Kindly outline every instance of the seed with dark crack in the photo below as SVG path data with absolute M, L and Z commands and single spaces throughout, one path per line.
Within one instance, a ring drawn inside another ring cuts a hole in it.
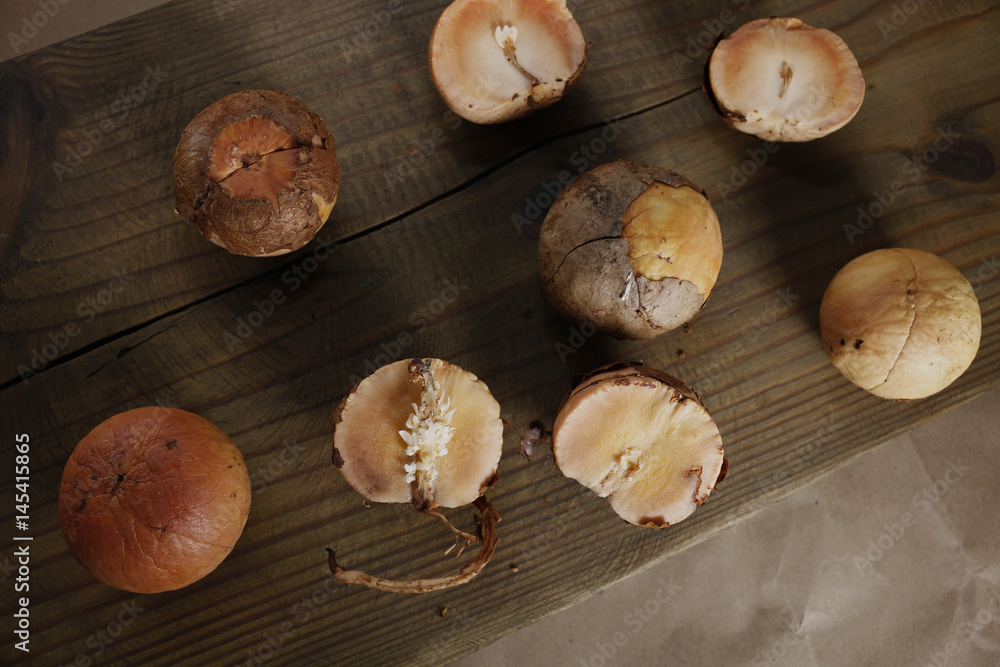
M 621 338 L 649 338 L 684 324 L 698 312 L 710 295 L 720 271 L 723 252 L 720 223 L 703 190 L 681 175 L 666 169 L 619 160 L 596 168 L 578 177 L 560 193 L 543 222 L 539 240 L 539 265 L 545 292 L 553 306 L 568 320 L 580 324 L 591 322 L 598 332 Z
M 320 118 L 299 100 L 274 90 L 250 90 L 227 95 L 198 114 L 183 132 L 174 156 L 173 184 L 176 212 L 194 223 L 209 240 L 233 253 L 251 256 L 279 255 L 296 250 L 309 242 L 328 219 L 336 201 L 342 171 L 335 154 L 333 137 Z

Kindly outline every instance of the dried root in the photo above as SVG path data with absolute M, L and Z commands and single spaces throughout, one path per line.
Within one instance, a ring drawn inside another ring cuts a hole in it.
M 498 513 L 485 496 L 481 496 L 473 503 L 481 512 L 480 526 L 482 545 L 477 557 L 463 566 L 457 574 L 451 576 L 428 579 L 402 580 L 392 580 L 374 576 L 358 570 L 348 570 L 338 565 L 333 549 L 327 549 L 329 566 L 336 580 L 345 584 L 356 584 L 386 592 L 401 593 L 426 593 L 467 583 L 481 571 L 489 561 L 495 551 L 498 541 L 496 531 L 496 526 L 500 519 Z M 424 510 L 424 513 L 440 518 L 457 537 L 459 541 L 465 539 L 467 545 L 475 541 L 480 541 L 476 537 L 457 529 L 441 514 L 433 510 Z

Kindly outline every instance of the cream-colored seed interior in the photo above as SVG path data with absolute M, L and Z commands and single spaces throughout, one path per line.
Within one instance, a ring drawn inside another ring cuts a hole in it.
M 460 48 L 468 53 L 468 69 L 459 83 L 482 98 L 505 103 L 515 96 L 528 96 L 534 84 L 570 76 L 575 71 L 576 63 L 571 62 L 564 48 L 547 34 L 544 25 L 536 25 L 528 19 L 515 22 L 485 21 L 474 29 L 456 36 Z
M 455 111 L 478 122 L 497 122 L 530 105 L 547 105 L 561 97 L 567 83 L 580 69 L 585 59 L 586 44 L 565 3 L 555 0 L 528 2 L 509 0 L 460 0 L 447 7 L 435 28 L 430 51 L 430 63 L 436 86 Z
M 708 297 L 719 274 L 723 254 L 721 232 L 717 216 L 705 196 L 690 187 L 675 187 L 656 180 L 628 206 L 623 219 L 623 237 L 629 241 L 629 256 L 635 273 L 653 281 L 674 278 L 690 282 L 696 286 L 699 294 Z
M 771 19 L 749 23 L 720 44 L 713 53 L 709 66 L 712 89 L 723 108 L 746 118 L 746 131 L 769 140 L 796 141 L 821 136 L 845 124 L 855 113 L 864 95 L 864 81 L 856 61 L 848 46 L 834 33 L 805 26 L 794 19 Z
M 409 359 L 383 367 L 370 376 L 346 399 L 334 437 L 334 444 L 343 462 L 341 471 L 352 486 L 373 502 L 422 502 L 426 500 L 443 507 L 459 507 L 473 502 L 495 473 L 502 446 L 502 422 L 499 417 L 499 406 L 484 384 L 472 374 L 445 362 L 434 360 L 431 365 L 436 384 L 436 400 L 429 400 L 422 382 L 413 380 L 407 369 Z
M 561 411 L 554 432 L 556 457 L 560 470 L 610 500 L 614 510 L 631 523 L 676 523 L 687 516 L 707 498 L 720 472 L 722 463 L 722 443 L 717 428 L 704 408 L 691 399 L 679 400 L 681 396 L 674 388 L 647 378 L 629 378 L 627 382 L 601 382 L 572 396 Z

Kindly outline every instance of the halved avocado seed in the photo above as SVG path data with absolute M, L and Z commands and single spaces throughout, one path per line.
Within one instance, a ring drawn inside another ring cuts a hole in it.
M 503 122 L 526 116 L 536 110 L 556 103 L 576 81 L 586 66 L 586 40 L 563 0 L 457 0 L 445 9 L 435 26 L 429 50 L 429 64 L 433 80 L 444 101 L 458 115 L 473 122 L 485 124 Z
M 396 582 L 339 566 L 331 549 L 327 560 L 335 577 L 343 583 L 355 583 L 390 592 L 422 593 L 468 582 L 486 565 L 495 549 L 498 514 L 483 494 L 494 483 L 502 448 L 503 428 L 499 406 L 484 383 L 459 367 L 437 359 L 401 360 L 383 367 L 358 384 L 333 413 L 334 463 L 354 489 L 373 502 L 408 503 L 416 510 L 441 520 L 455 536 L 459 550 L 480 539 L 455 528 L 437 509 L 474 504 L 481 512 L 482 547 L 476 558 L 464 566 L 456 576 Z
M 558 412 L 552 435 L 554 457 L 560 470 L 601 496 L 608 498 L 614 511 L 630 524 L 659 528 L 675 524 L 688 516 L 707 499 L 728 469 L 718 428 L 697 396 L 680 381 L 660 371 L 636 364 L 622 363 L 600 369 L 582 380 L 566 399 Z
M 706 91 L 727 124 L 736 129 L 769 141 L 796 142 L 809 141 L 829 134 L 847 124 L 858 111 L 864 98 L 865 84 L 859 65 L 847 44 L 832 31 L 812 27 L 795 18 L 769 18 L 749 22 L 715 46 L 706 68 Z

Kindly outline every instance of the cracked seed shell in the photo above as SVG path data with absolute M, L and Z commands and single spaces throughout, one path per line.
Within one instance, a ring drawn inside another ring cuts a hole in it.
M 703 190 L 679 174 L 663 168 L 619 160 L 598 167 L 579 176 L 560 193 L 543 222 L 539 240 L 539 268 L 547 297 L 564 318 L 576 324 L 592 323 L 598 332 L 621 338 L 648 338 L 680 326 L 692 318 L 708 300 L 721 267 L 723 253 L 720 223 Z
M 943 390 L 962 374 L 974 360 L 980 343 L 982 323 L 978 300 L 968 280 L 950 263 L 938 256 L 922 250 L 894 248 L 875 250 L 852 260 L 835 275 L 824 294 L 820 311 L 820 322 L 823 345 L 831 362 L 854 384 L 880 397 L 899 400 L 923 398 Z
M 223 97 L 198 114 L 184 130 L 174 155 L 173 187 L 175 196 L 175 212 L 194 223 L 208 240 L 236 254 L 258 257 L 280 255 L 297 250 L 310 241 L 328 219 L 336 201 L 342 172 L 334 150 L 334 139 L 320 118 L 295 97 L 273 90 L 246 90 Z

